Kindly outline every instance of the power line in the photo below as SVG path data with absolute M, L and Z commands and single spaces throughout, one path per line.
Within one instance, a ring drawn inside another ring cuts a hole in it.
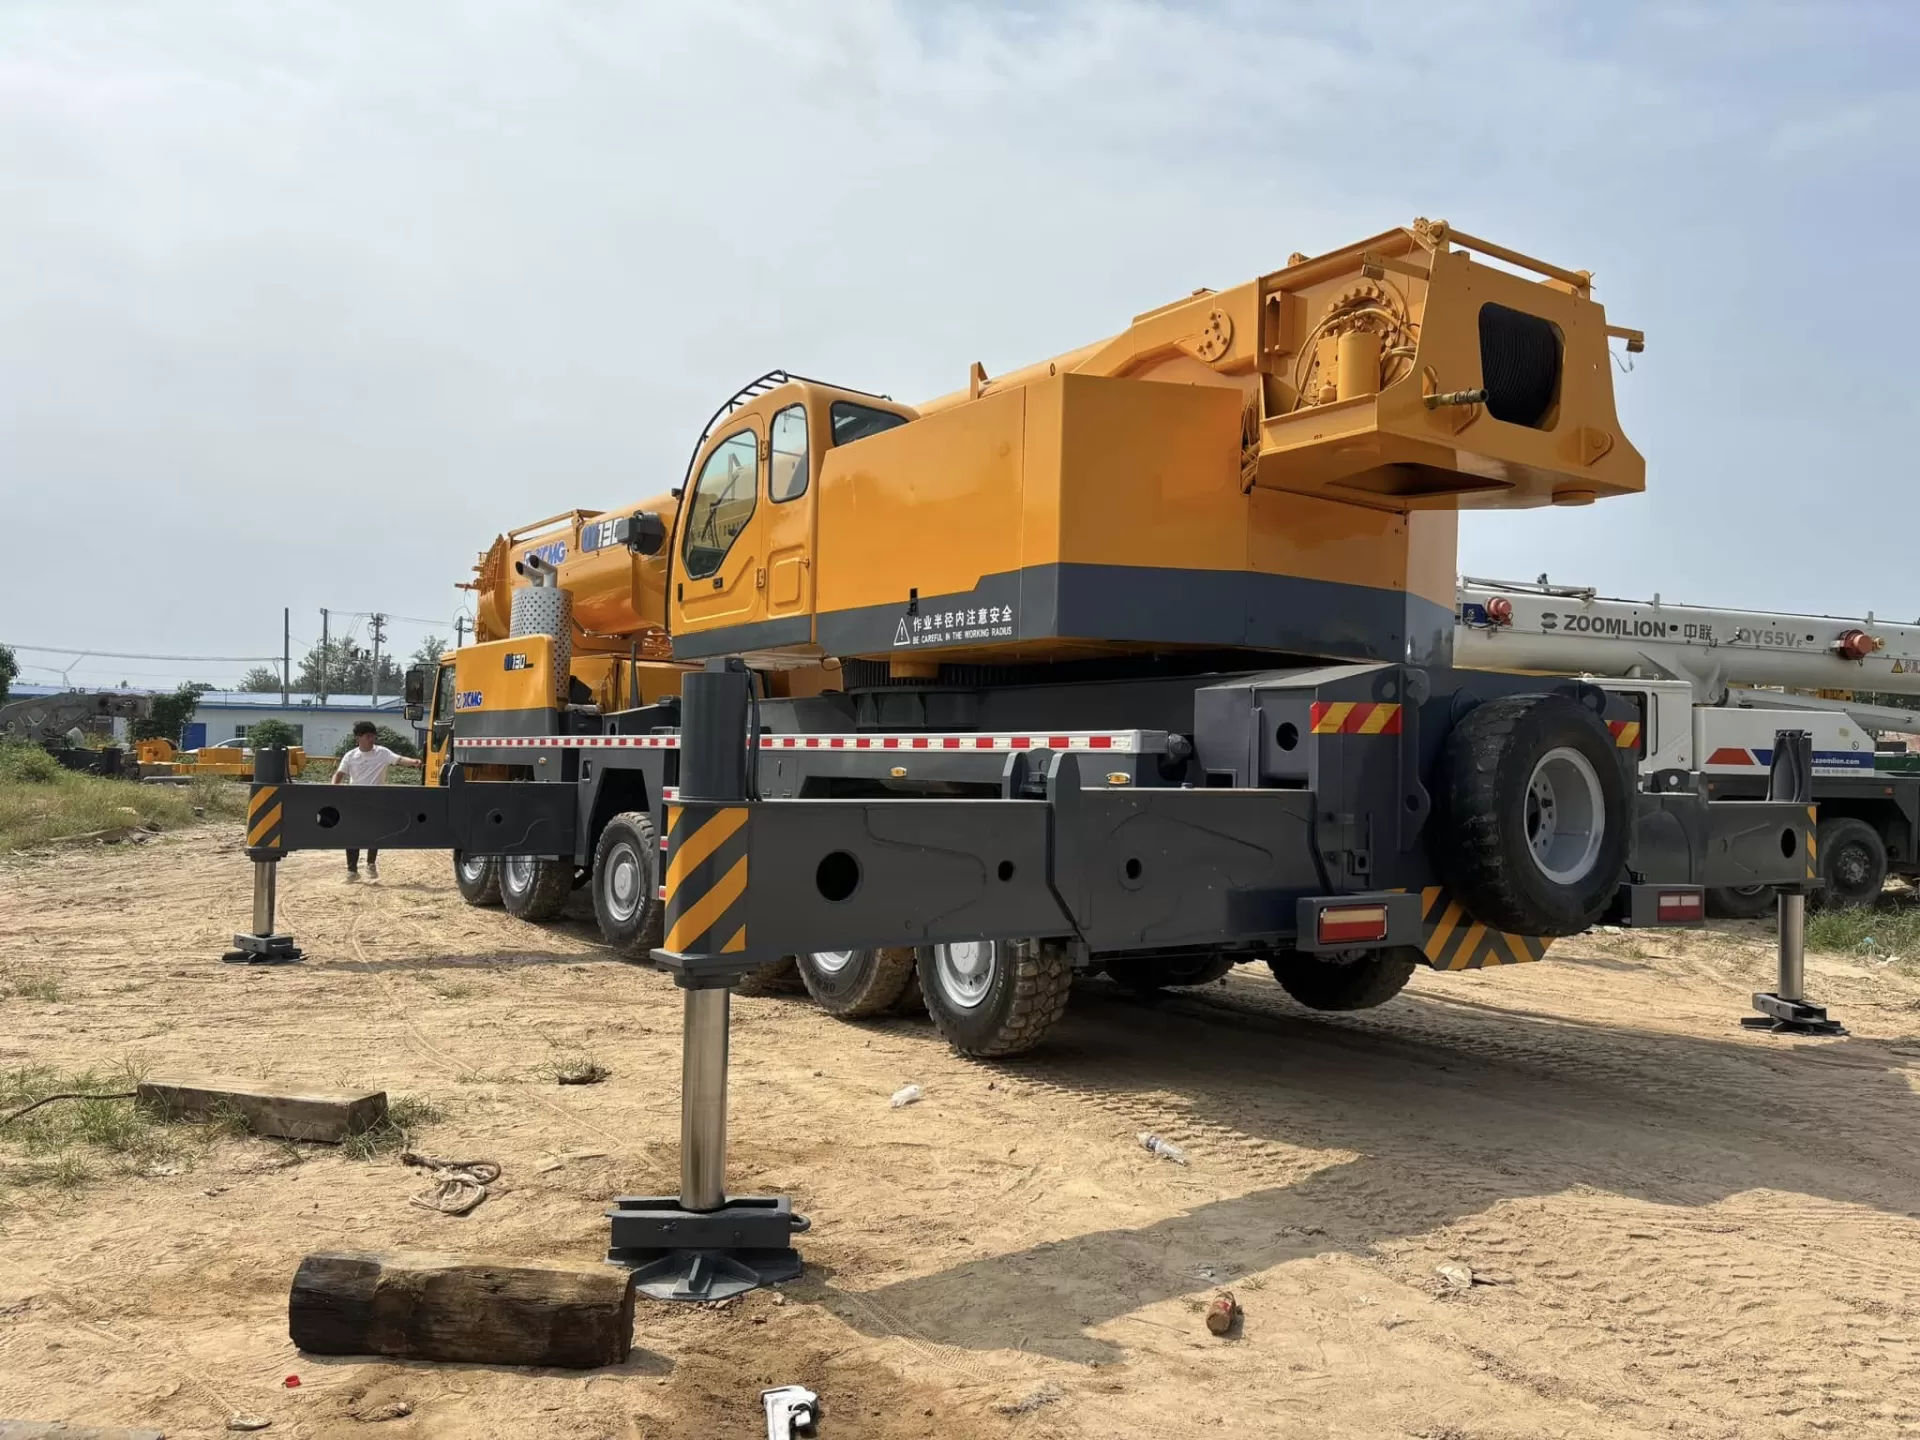
M 27 652 L 77 656 L 81 658 L 107 658 L 127 660 L 148 660 L 201 663 L 251 663 L 277 661 L 279 656 L 194 656 L 100 651 L 81 647 L 48 647 L 6 642 L 0 642 L 8 648 Z

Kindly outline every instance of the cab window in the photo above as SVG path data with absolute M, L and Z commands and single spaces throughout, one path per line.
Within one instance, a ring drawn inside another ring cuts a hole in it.
M 454 709 L 455 667 L 449 663 L 438 667 L 435 691 L 430 712 L 430 724 L 437 726 L 452 722 Z
M 753 431 L 741 431 L 725 439 L 713 450 L 698 477 L 688 514 L 683 553 L 686 576 L 697 580 L 715 574 L 754 510 L 757 497 L 758 444 Z
M 830 415 L 833 445 L 842 445 L 907 424 L 907 417 L 898 414 L 851 402 L 837 401 L 831 405 Z
M 770 447 L 769 498 L 776 503 L 789 501 L 803 496 L 808 486 L 808 432 L 806 412 L 803 405 L 793 405 L 782 410 L 774 417 L 770 431 Z

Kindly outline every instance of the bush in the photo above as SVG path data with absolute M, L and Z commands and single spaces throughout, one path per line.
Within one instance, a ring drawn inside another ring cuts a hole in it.
M 152 702 L 150 716 L 132 721 L 131 732 L 134 739 L 165 739 L 177 745 L 181 742 L 184 728 L 197 708 L 199 693 L 211 687 L 201 684 L 188 684 L 168 696 L 156 696 Z
M 57 779 L 62 772 L 62 767 L 40 746 L 14 741 L 0 742 L 0 783 L 27 784 L 48 784 Z
M 378 726 L 376 730 L 376 743 L 386 747 L 399 755 L 410 758 L 418 758 L 418 748 L 413 739 L 385 726 Z M 338 745 L 334 753 L 336 758 L 342 756 L 356 744 L 354 738 L 350 736 Z
M 278 747 L 291 748 L 299 744 L 298 734 L 292 724 L 276 719 L 267 719 L 255 723 L 249 730 L 247 736 L 248 744 L 255 750 Z

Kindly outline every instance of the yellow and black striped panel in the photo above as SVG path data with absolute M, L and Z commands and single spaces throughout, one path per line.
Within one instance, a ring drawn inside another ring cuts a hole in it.
M 663 886 L 666 902 L 664 949 L 682 954 L 725 954 L 743 951 L 747 945 L 746 900 L 748 865 L 749 806 L 684 804 L 667 806 L 666 867 Z
M 1496 930 L 1472 920 L 1459 901 L 1450 898 L 1442 887 L 1427 887 L 1422 890 L 1424 930 L 1422 948 L 1428 964 L 1437 970 L 1461 970 L 1535 961 L 1542 959 L 1552 941 L 1543 937 L 1516 935 Z
M 1817 805 L 1807 805 L 1808 825 L 1806 841 L 1806 865 L 1805 880 L 1810 881 L 1818 880 Z
M 281 791 L 286 787 L 278 785 L 257 785 L 251 790 L 247 813 L 247 846 L 253 849 L 279 850 L 283 848 L 283 824 L 284 808 Z

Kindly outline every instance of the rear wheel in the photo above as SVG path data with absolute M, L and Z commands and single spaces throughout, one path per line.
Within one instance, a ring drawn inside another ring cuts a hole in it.
M 1235 961 L 1225 956 L 1179 959 L 1118 959 L 1105 962 L 1105 973 L 1119 985 L 1140 993 L 1150 993 L 1164 988 L 1201 986 L 1222 979 L 1232 970 Z
M 913 979 L 915 953 L 909 948 L 872 948 L 816 952 L 797 956 L 797 968 L 807 991 L 822 1009 L 842 1019 L 871 1018 L 888 1012 L 898 1006 Z
M 960 1053 L 978 1057 L 1001 1057 L 1019 1054 L 1033 1048 L 1064 1015 L 1073 971 L 1062 946 L 1044 941 L 979 941 L 921 947 L 916 964 L 929 1015 L 942 1036 Z
M 1623 879 L 1628 840 L 1630 798 L 1619 755 L 1603 722 L 1590 710 L 1564 695 L 1535 694 L 1503 697 L 1480 704 L 1461 719 L 1448 734 L 1439 775 L 1444 824 L 1436 828 L 1438 858 L 1450 888 L 1477 921 L 1500 930 L 1536 937 L 1577 934 L 1602 918 Z
M 497 867 L 501 902 L 506 910 L 517 918 L 534 921 L 552 918 L 560 913 L 573 889 L 574 867 L 570 860 L 524 855 L 509 855 L 498 858 Z
M 644 958 L 661 942 L 662 910 L 658 897 L 657 861 L 659 848 L 650 817 L 640 812 L 623 812 L 609 819 L 596 845 L 591 881 L 594 911 L 603 939 L 625 958 Z
M 1289 952 L 1269 957 L 1268 964 L 1277 982 L 1297 1003 L 1319 1011 L 1353 1011 L 1376 1007 L 1395 997 L 1405 987 L 1416 965 L 1421 962 L 1421 953 L 1412 947 L 1397 947 L 1383 951 L 1363 952 L 1349 959 L 1337 953 L 1323 956 Z
M 1816 833 L 1819 869 L 1824 884 L 1815 901 L 1826 908 L 1852 908 L 1873 903 L 1881 892 L 1888 874 L 1888 859 L 1882 838 L 1870 824 L 1858 818 L 1846 817 L 1819 822 Z
M 1706 893 L 1709 906 L 1713 913 L 1720 918 L 1741 919 L 1760 918 L 1774 913 L 1777 905 L 1775 893 L 1771 886 L 1735 887 L 1710 888 Z
M 457 851 L 453 854 L 453 867 L 457 888 L 465 902 L 474 906 L 491 906 L 501 904 L 501 893 L 496 858 L 491 856 L 470 856 Z

